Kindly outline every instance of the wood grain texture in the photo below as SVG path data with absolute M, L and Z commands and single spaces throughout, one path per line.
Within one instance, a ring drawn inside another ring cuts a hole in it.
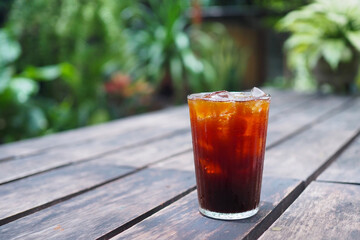
M 271 146 L 276 143 L 280 141 L 290 135 L 296 133 L 304 128 L 308 127 L 315 122 L 319 122 L 319 120 L 325 116 L 332 113 L 335 110 L 339 108 L 345 107 L 350 98 L 344 97 L 324 96 L 311 99 L 311 103 L 306 102 L 304 103 L 277 115 L 269 118 L 269 123 L 267 141 L 267 146 Z
M 152 127 L 145 127 L 119 134 L 110 138 L 103 138 L 91 140 L 74 145 L 55 148 L 41 154 L 21 158 L 10 161 L 0 162 L 0 184 L 8 182 L 41 172 L 94 158 L 100 157 L 105 154 L 120 151 L 125 147 L 134 146 L 165 136 L 181 129 L 189 130 L 189 118 L 187 112 L 182 112 L 181 117 L 178 113 L 176 120 L 161 122 L 156 122 L 160 125 L 156 128 Z M 270 117 L 269 124 L 267 146 L 270 146 L 276 143 L 295 133 L 306 126 L 314 122 L 323 115 L 344 104 L 347 98 L 341 98 L 327 97 L 314 100 L 310 108 L 306 105 L 300 105 L 278 116 Z M 112 124 L 107 127 L 112 130 Z
M 270 117 L 273 116 L 277 115 L 288 110 L 290 110 L 308 102 L 309 102 L 314 98 L 317 96 L 313 95 L 301 93 L 294 91 L 284 91 L 273 88 L 265 88 L 264 90 L 265 92 L 270 94 L 271 96 L 271 106 L 269 114 Z
M 191 149 L 190 132 L 174 136 L 136 148 L 127 149 L 119 153 L 112 154 L 107 156 L 73 166 L 73 165 L 58 169 L 31 177 L 0 186 L 0 224 L 11 221 L 23 215 L 31 213 L 45 205 L 60 199 L 97 186 L 116 179 L 137 169 L 142 168 L 156 162 Z M 14 217 L 11 216 L 18 215 Z
M 229 221 L 214 220 L 203 216 L 198 212 L 198 204 L 196 191 L 192 193 L 134 226 L 116 236 L 114 239 L 208 239 L 240 239 L 245 238 L 254 239 L 263 231 L 274 221 L 276 211 L 279 215 L 282 209 L 286 204 L 287 198 L 291 198 L 290 194 L 298 190 L 297 194 L 299 194 L 299 188 L 303 187 L 299 180 L 268 178 L 264 178 L 263 183 L 261 197 L 260 210 L 255 216 L 245 220 Z
M 192 153 L 189 153 L 177 156 L 168 161 L 159 163 L 137 173 L 128 176 L 100 187 L 64 202 L 9 223 L 0 227 L 0 236 L 5 239 L 95 239 L 144 214 L 161 205 L 185 191 L 195 186 L 195 179 L 193 165 Z
M 131 131 L 141 128 L 152 127 L 156 127 L 159 122 L 162 123 L 171 122 L 186 115 L 189 111 L 185 105 L 180 107 L 175 107 L 162 110 L 155 112 L 133 116 L 113 121 L 103 124 L 75 129 L 41 137 L 19 141 L 14 143 L 6 144 L 0 146 L 0 161 L 3 160 L 20 157 L 27 155 L 37 154 L 52 148 L 60 147 L 64 148 L 67 146 L 80 145 L 84 142 L 100 138 L 110 138 Z
M 360 131 L 360 111 L 357 110 L 360 108 L 360 99 L 357 99 L 346 109 L 313 126 L 307 130 L 291 138 L 274 148 L 268 150 L 265 154 L 264 176 L 279 176 L 299 179 L 304 180 L 307 184 L 316 177 L 318 173 L 322 171 L 331 157 L 348 142 Z
M 79 162 L 85 161 L 96 158 L 131 147 L 135 147 L 158 139 L 165 138 L 171 135 L 189 131 L 189 120 L 185 121 L 179 119 L 179 121 L 172 121 L 171 125 L 163 124 L 155 128 L 153 127 L 142 128 L 121 134 L 111 138 L 104 138 L 75 145 L 59 148 L 52 149 L 42 154 L 17 159 L 10 161 L 0 162 L 0 183 L 4 183 L 8 182 L 41 172 Z
M 191 150 L 191 141 L 190 132 L 177 135 L 150 143 L 127 149 L 100 157 L 85 163 L 80 163 L 78 167 L 72 165 L 49 172 L 0 186 L 0 193 L 3 197 L 0 200 L 0 221 L 7 222 L 11 216 L 20 214 L 26 212 L 33 212 L 33 209 L 48 204 L 57 200 L 103 183 L 139 168 L 151 163 L 178 153 Z M 303 126 L 298 122 L 291 127 L 286 127 L 282 128 L 284 122 L 282 119 L 290 121 L 300 117 L 304 124 L 314 121 L 325 111 L 330 111 L 329 105 L 336 107 L 343 103 L 343 99 L 325 98 L 318 100 L 314 100 L 313 106 L 317 109 L 322 108 L 323 110 L 316 114 L 314 108 L 307 109 L 302 106 L 290 112 L 275 119 L 280 119 L 281 121 L 270 121 L 269 135 L 271 144 L 276 137 L 270 138 L 274 135 L 281 135 L 278 130 L 274 132 L 270 129 L 281 129 L 281 134 L 285 137 Z M 37 163 L 42 167 L 52 166 L 58 162 L 52 160 L 47 164 L 48 159 L 60 159 L 62 164 L 65 160 L 77 159 L 78 154 L 86 154 L 93 153 L 98 150 L 103 151 L 105 147 L 87 144 L 84 146 L 92 150 L 89 152 L 84 151 L 82 147 L 77 145 L 74 151 L 67 150 L 67 155 L 61 154 L 54 150 L 49 152 L 54 152 L 54 158 L 48 154 L 41 156 L 33 156 L 25 162 L 30 164 L 23 164 L 14 171 L 5 171 L 8 169 L 3 167 L 0 171 L 4 171 L 3 178 L 7 176 L 12 177 L 20 176 L 13 173 L 22 173 L 27 174 L 27 171 L 34 171 Z M 16 161 L 11 161 L 2 165 L 11 165 L 15 167 Z M 18 189 L 19 193 L 8 191 L 13 188 Z M 21 201 L 15 201 L 21 195 Z M 81 181 L 76 181 L 76 179 L 81 179 Z M 5 203 L 14 203 L 9 205 Z M 298 113 L 302 111 L 302 115 Z M 136 133 L 140 136 L 139 132 Z
M 298 240 L 307 239 L 349 239 L 358 240 L 360 236 L 360 207 L 359 203 L 360 195 L 360 186 L 340 184 L 312 182 L 308 187 L 300 196 L 268 230 L 260 238 L 261 240 L 288 239 Z
M 360 135 L 355 140 L 327 169 L 317 178 L 318 180 L 327 181 L 339 182 L 360 184 Z

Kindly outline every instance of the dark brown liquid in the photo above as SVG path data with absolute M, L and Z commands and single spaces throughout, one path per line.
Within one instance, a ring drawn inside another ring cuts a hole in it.
M 259 205 L 263 164 L 268 118 L 269 100 L 254 100 L 231 102 L 224 102 L 196 99 L 189 99 L 190 114 L 193 142 L 194 156 L 196 175 L 199 204 L 204 209 L 216 212 L 225 213 L 236 213 L 243 212 L 255 209 Z

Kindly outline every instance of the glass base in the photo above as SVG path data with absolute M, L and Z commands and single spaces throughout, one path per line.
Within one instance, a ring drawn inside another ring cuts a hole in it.
M 220 213 L 207 210 L 200 207 L 199 208 L 200 213 L 204 215 L 205 216 L 216 219 L 225 220 L 236 220 L 248 218 L 253 216 L 257 213 L 259 209 L 258 207 L 252 210 L 240 213 Z

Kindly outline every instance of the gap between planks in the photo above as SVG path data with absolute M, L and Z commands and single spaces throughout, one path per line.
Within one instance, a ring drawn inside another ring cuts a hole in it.
M 82 128 L 78 128 L 57 133 L 60 136 L 65 139 L 68 134 L 71 139 L 72 134 L 76 133 L 82 135 L 86 135 L 87 132 L 90 132 L 91 137 L 87 137 L 81 138 L 71 142 L 66 141 L 61 143 L 50 146 L 48 145 L 41 147 L 44 144 L 40 144 L 39 148 L 28 153 L 14 154 L 4 157 L 0 157 L 0 163 L 11 160 L 19 159 L 30 156 L 34 156 L 45 153 L 50 150 L 61 147 L 74 145 L 75 144 L 82 144 L 95 141 L 97 141 L 93 139 L 100 136 L 102 137 L 106 136 L 107 137 L 113 136 L 115 134 L 113 132 L 104 134 L 101 130 L 106 124 L 117 125 L 125 124 L 129 122 L 142 120 L 143 121 L 151 117 L 157 118 L 161 118 L 164 114 L 168 114 L 172 117 L 179 115 L 179 111 L 183 111 L 183 106 L 174 106 L 176 107 L 162 109 L 158 111 L 131 116 L 121 119 L 114 120 L 107 123 L 91 126 L 87 126 Z M 32 139 L 28 139 L 22 140 L 18 142 L 9 143 L 10 147 L 14 147 L 18 144 L 23 144 L 28 145 L 30 140 L 41 141 L 39 142 L 45 141 L 49 138 L 53 138 L 57 134 L 52 134 L 39 137 Z M 144 125 L 136 126 L 137 125 L 131 127 L 132 131 L 138 127 L 143 127 L 148 125 Z M 1 146 L 0 144 L 0 149 L 8 147 L 6 143 L 5 145 Z M 121 134 L 126 133 L 128 129 L 123 132 L 121 131 L 116 134 Z M 98 133 L 95 132 L 102 132 Z
M 327 180 L 315 180 L 316 182 L 329 183 L 339 184 L 346 185 L 355 185 L 359 186 L 360 184 L 360 183 L 348 182 L 333 181 Z
M 98 154 L 93 155 L 90 157 L 86 157 L 82 159 L 75 162 L 71 162 L 63 164 L 40 171 L 20 177 L 6 181 L 0 182 L 0 186 L 9 183 L 19 180 L 23 179 L 37 175 L 65 167 L 72 165 L 76 165 L 82 163 L 106 156 L 124 150 L 136 147 L 140 145 L 146 145 L 151 143 L 155 141 L 165 139 L 174 136 L 178 134 L 182 134 L 187 132 L 190 130 L 187 128 L 182 128 L 169 133 L 167 133 L 161 136 L 159 136 L 147 139 L 147 140 L 129 144 L 113 149 L 109 151 Z
M 326 161 L 311 175 L 307 178 L 305 182 L 306 186 L 307 186 L 313 181 L 315 181 L 318 176 L 327 168 L 337 159 L 339 158 L 339 157 L 347 148 L 349 146 L 355 141 L 358 136 L 360 136 L 360 129 L 342 146 Z
M 75 197 L 85 193 L 103 186 L 107 184 L 111 183 L 120 179 L 131 175 L 148 168 L 151 166 L 164 161 L 183 154 L 189 152 L 191 149 L 183 151 L 173 154 L 172 154 L 163 158 L 142 166 L 123 174 L 100 183 L 74 193 L 66 195 L 41 205 L 32 208 L 27 210 L 2 219 L 0 219 L 0 226 L 4 225 L 11 222 L 26 216 L 36 212 L 47 208 L 57 204 Z
M 330 110 L 327 112 L 321 115 L 317 118 L 307 124 L 304 125 L 292 133 L 291 133 L 285 137 L 276 141 L 268 146 L 266 149 L 271 148 L 284 142 L 307 130 L 308 129 L 317 124 L 320 123 L 328 118 L 332 117 L 336 114 L 338 114 L 347 109 L 351 107 L 354 101 L 354 97 L 350 98 L 339 106 Z M 305 105 L 308 103 L 306 102 L 302 104 L 299 104 L 299 106 Z
M 124 231 L 142 221 L 175 202 L 179 200 L 189 194 L 195 190 L 196 190 L 196 186 L 193 186 L 180 194 L 172 198 L 150 210 L 142 214 L 128 222 L 111 231 L 100 237 L 95 240 L 104 240 L 109 239 Z
M 256 239 L 260 237 L 281 215 L 300 195 L 310 184 L 310 183 L 315 181 L 318 182 L 331 183 L 347 185 L 349 184 L 352 185 L 360 185 L 359 183 L 355 183 L 339 182 L 335 181 L 317 180 L 316 179 L 320 174 L 343 153 L 347 147 L 353 143 L 360 134 L 360 130 L 358 130 L 355 135 L 351 138 L 336 152 L 322 165 L 308 178 L 304 181 L 303 182 L 303 187 L 294 198 L 293 197 L 290 203 L 283 209 L 282 209 L 280 213 L 276 213 L 276 216 L 271 220 L 273 221 L 268 223 L 264 229 L 262 229 L 260 233 L 257 232 L 253 235 L 249 235 L 252 233 L 250 233 L 246 239 Z

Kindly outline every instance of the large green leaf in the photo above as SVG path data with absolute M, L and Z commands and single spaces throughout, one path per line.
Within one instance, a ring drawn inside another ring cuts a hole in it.
M 359 51 L 360 51 L 360 31 L 352 31 L 347 33 L 347 37 L 348 39 L 355 48 Z
M 19 56 L 21 51 L 20 46 L 17 42 L 11 39 L 8 33 L 4 30 L 0 30 L 0 68 L 5 65 L 15 60 Z
M 188 51 L 184 51 L 182 52 L 182 56 L 185 67 L 194 73 L 201 73 L 203 70 L 203 66 L 201 62 L 202 61 L 199 61 L 191 51 L 190 48 Z
M 0 94 L 6 89 L 11 79 L 13 71 L 12 70 L 10 67 L 5 67 L 7 68 L 0 68 Z
M 21 103 L 25 103 L 29 98 L 30 96 L 38 91 L 38 87 L 37 83 L 33 80 L 28 78 L 18 77 L 19 78 L 14 78 L 10 81 L 9 86 L 9 88 L 17 102 Z
M 303 47 L 305 51 L 311 45 L 317 44 L 318 40 L 318 39 L 316 36 L 308 34 L 294 34 L 286 40 L 285 44 L 285 48 L 288 49 L 296 49 L 300 47 Z
M 346 47 L 345 43 L 341 40 L 333 40 L 329 41 L 325 41 L 322 45 L 322 54 L 324 58 L 329 64 L 331 67 L 331 68 L 335 70 L 338 66 L 342 59 L 342 53 L 346 48 Z
M 173 81 L 178 91 L 182 91 L 183 83 L 183 77 L 184 79 L 183 72 L 183 66 L 181 61 L 182 60 L 177 57 L 172 57 L 174 58 L 170 59 L 170 71 L 172 78 Z
M 183 50 L 189 48 L 189 40 L 188 36 L 184 33 L 183 32 L 179 32 L 176 36 L 175 42 L 178 48 L 178 49 Z
M 47 128 L 48 123 L 45 115 L 41 108 L 34 106 L 33 106 L 29 109 L 27 122 L 28 128 L 30 133 L 36 135 L 43 131 Z
M 60 65 L 51 65 L 53 66 L 39 67 L 35 67 L 31 66 L 26 68 L 25 70 L 21 75 L 25 77 L 37 80 L 44 81 L 51 81 L 57 78 L 61 75 L 61 70 L 62 70 Z

